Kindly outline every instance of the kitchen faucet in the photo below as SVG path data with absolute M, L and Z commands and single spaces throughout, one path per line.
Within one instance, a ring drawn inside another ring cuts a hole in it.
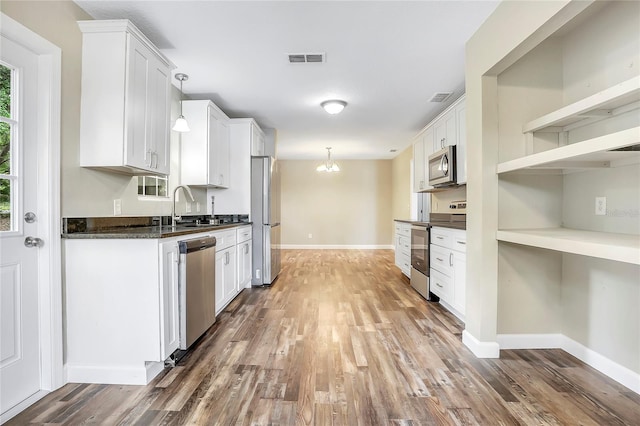
M 192 193 L 190 188 L 185 185 L 179 185 L 174 189 L 173 193 L 172 204 L 171 225 L 175 230 L 176 225 L 176 221 L 181 220 L 181 216 L 177 216 L 175 212 L 176 202 L 176 194 L 178 189 L 182 188 L 184 192 L 193 203 L 195 200 Z

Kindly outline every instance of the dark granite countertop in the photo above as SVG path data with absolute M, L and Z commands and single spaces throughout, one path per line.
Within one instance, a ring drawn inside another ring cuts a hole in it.
M 167 238 L 185 235 L 223 230 L 251 224 L 251 222 L 242 222 L 238 223 L 229 223 L 218 225 L 200 224 L 202 225 L 188 224 L 179 224 L 174 228 L 169 225 L 159 226 L 151 226 L 121 227 L 117 228 L 96 230 L 81 232 L 63 233 L 61 238 L 68 239 L 152 239 Z
M 167 222 L 157 217 L 127 217 L 67 218 L 63 219 L 63 229 L 62 238 L 69 239 L 130 239 L 153 238 L 168 238 L 204 232 L 212 232 L 252 224 L 248 220 L 248 216 L 229 215 L 223 217 L 222 224 L 216 225 L 205 222 L 195 224 L 195 220 L 177 224 L 174 228 L 170 225 L 158 225 Z
M 428 222 L 421 221 L 417 221 L 401 219 L 394 219 L 394 221 L 412 224 L 421 225 L 427 225 L 433 227 L 442 227 L 454 229 L 466 230 L 466 220 L 460 220 L 460 214 L 432 214 L 432 216 Z

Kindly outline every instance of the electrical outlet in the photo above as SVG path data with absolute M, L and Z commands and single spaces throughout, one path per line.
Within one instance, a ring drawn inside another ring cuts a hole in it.
M 113 201 L 113 205 L 114 215 L 121 215 L 122 213 L 122 200 L 120 199 L 114 199 Z
M 191 213 L 192 209 L 191 203 L 189 202 L 188 201 L 185 205 L 185 212 L 187 213 Z
M 308 239 L 312 239 L 313 238 L 311 233 L 308 234 Z
M 606 197 L 596 197 L 595 200 L 595 215 L 606 215 Z

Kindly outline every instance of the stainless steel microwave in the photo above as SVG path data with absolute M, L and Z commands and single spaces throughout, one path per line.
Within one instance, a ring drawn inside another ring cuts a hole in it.
M 429 156 L 428 163 L 428 171 L 429 185 L 435 187 L 439 187 L 456 185 L 456 171 L 455 167 L 456 163 L 456 146 L 448 146 Z

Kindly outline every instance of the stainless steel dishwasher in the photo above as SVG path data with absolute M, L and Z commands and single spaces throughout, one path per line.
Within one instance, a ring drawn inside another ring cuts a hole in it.
M 203 237 L 195 239 L 180 241 L 179 246 L 181 261 L 179 296 L 180 304 L 180 349 L 185 350 L 203 334 L 215 323 L 215 255 L 216 237 Z

